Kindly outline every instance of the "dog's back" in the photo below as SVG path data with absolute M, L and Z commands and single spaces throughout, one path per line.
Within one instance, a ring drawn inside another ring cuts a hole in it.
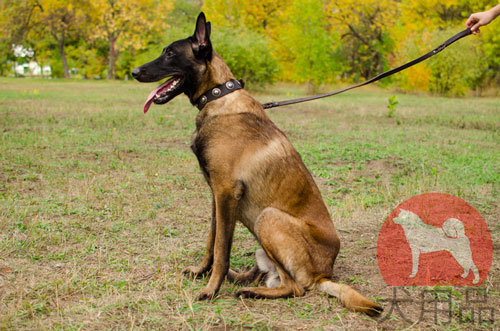
M 448 250 L 450 246 L 466 244 L 468 245 L 468 239 L 465 234 L 463 225 L 460 220 L 452 218 L 446 220 L 443 224 L 441 228 L 430 225 L 421 220 L 419 216 L 412 212 L 401 209 L 398 217 L 394 218 L 394 223 L 401 225 L 405 233 L 405 237 L 412 248 L 417 248 L 423 253 L 444 250 Z

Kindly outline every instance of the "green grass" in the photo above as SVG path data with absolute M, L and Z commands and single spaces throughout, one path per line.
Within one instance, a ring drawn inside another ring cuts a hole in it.
M 359 329 L 380 327 L 376 322 L 362 315 L 344 311 L 338 302 L 313 291 L 301 298 L 277 300 L 238 300 L 231 297 L 238 287 L 225 281 L 217 299 L 211 302 L 196 302 L 196 293 L 207 283 L 206 279 L 191 280 L 182 277 L 183 267 L 201 262 L 210 211 L 210 196 L 189 146 L 197 110 L 182 96 L 163 106 L 153 106 L 145 116 L 141 107 L 153 85 L 130 82 L 61 81 L 0 78 L 0 329 L 204 329 L 214 327 L 299 329 L 343 328 Z M 496 98 L 468 98 L 456 99 L 398 94 L 371 88 L 365 88 L 323 100 L 270 110 L 270 116 L 287 134 L 318 183 L 341 237 L 343 247 L 335 267 L 336 280 L 354 285 L 369 297 L 389 297 L 391 292 L 384 284 L 377 268 L 374 248 L 378 232 L 385 218 L 397 204 L 417 194 L 428 192 L 442 192 L 458 196 L 473 205 L 487 221 L 496 248 L 500 243 L 500 101 Z M 245 228 L 239 226 L 236 231 L 231 263 L 234 268 L 243 269 L 252 265 L 256 243 Z M 262 102 L 292 98 L 303 93 L 298 86 L 278 86 L 253 93 Z M 500 265 L 495 257 L 488 279 L 491 303 L 500 298 Z M 392 117 L 387 116 L 388 98 L 396 94 L 398 103 Z M 403 328 L 409 325 L 402 321 L 392 321 L 384 327 Z M 452 327 L 469 329 L 472 324 L 459 323 L 457 318 Z M 432 326 L 431 317 L 419 327 Z

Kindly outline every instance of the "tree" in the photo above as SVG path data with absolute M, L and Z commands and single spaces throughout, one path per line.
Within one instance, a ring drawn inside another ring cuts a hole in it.
M 498 58 L 498 52 L 488 52 L 495 43 L 494 39 L 498 34 L 493 22 L 479 37 L 467 39 L 452 47 L 460 47 L 460 51 L 445 51 L 432 59 L 402 72 L 395 77 L 398 87 L 404 90 L 429 90 L 434 93 L 445 95 L 463 95 L 468 88 L 479 91 L 493 74 L 498 72 L 499 66 L 494 63 Z M 464 28 L 465 21 L 471 13 L 484 10 L 493 6 L 496 1 L 484 0 L 471 1 L 467 0 L 406 0 L 401 3 L 401 16 L 392 32 L 392 37 L 396 42 L 393 59 L 394 65 L 402 64 L 427 52 Z
M 0 48 L 1 46 L 0 57 L 1 67 L 2 71 L 7 71 L 10 64 L 19 60 L 24 61 L 33 59 L 34 50 L 39 42 L 39 38 L 34 38 L 30 32 L 37 26 L 33 18 L 34 14 L 39 8 L 37 3 L 29 0 L 6 0 L 0 2 Z M 30 51 L 24 53 L 20 59 L 15 53 L 16 48 Z
M 477 39 L 473 39 L 460 43 L 460 51 L 453 51 L 449 49 L 445 49 L 442 53 L 430 59 L 428 65 L 431 71 L 429 85 L 429 91 L 442 95 L 462 96 L 469 89 L 479 92 L 482 84 L 487 74 L 488 64 L 484 60 L 485 56 L 481 46 L 481 41 Z M 445 40 L 457 30 L 456 28 L 449 28 L 441 31 L 436 31 L 432 34 L 431 43 L 436 46 Z
M 145 46 L 148 39 L 148 35 L 155 34 L 159 31 L 166 29 L 167 24 L 164 18 L 173 8 L 173 1 L 151 0 L 96 0 L 92 9 L 92 15 L 94 23 L 93 30 L 94 33 L 93 38 L 99 40 L 105 40 L 108 44 L 108 66 L 107 79 L 114 79 L 116 75 L 116 61 L 119 54 L 122 49 L 129 47 L 133 49 L 139 49 Z
M 65 47 L 69 38 L 77 38 L 86 18 L 84 14 L 84 8 L 87 4 L 86 0 L 76 0 L 70 3 L 63 0 L 30 0 L 8 1 L 2 16 L 2 31 L 5 31 L 8 39 L 13 43 L 19 43 L 35 50 L 35 56 L 38 49 L 44 48 L 39 46 L 47 44 L 47 36 L 49 36 L 55 41 L 62 64 L 65 78 L 70 78 L 70 73 L 65 51 Z
M 214 29 L 220 29 L 226 31 L 225 34 L 229 34 L 228 29 L 234 29 L 236 34 L 250 31 L 254 33 L 250 38 L 257 38 L 265 42 L 267 46 L 259 42 L 259 47 L 265 47 L 267 56 L 267 49 L 271 53 L 271 57 L 263 56 L 267 62 L 263 63 L 261 58 L 257 66 L 270 68 L 277 65 L 275 60 L 279 59 L 280 62 L 289 64 L 288 59 L 290 55 L 289 51 L 281 46 L 281 40 L 280 35 L 286 20 L 286 11 L 290 4 L 291 0 L 236 0 L 232 1 L 216 0 L 210 0 L 204 2 L 203 10 L 206 14 L 209 20 L 212 21 Z M 278 73 L 277 67 L 275 67 L 270 72 L 269 78 L 266 82 L 275 80 Z M 253 64 L 250 61 L 247 72 L 259 71 L 259 68 L 252 68 Z M 256 36 L 260 34 L 260 39 Z M 244 60 L 240 62 L 249 62 Z
M 393 0 L 369 0 L 360 2 L 349 0 L 331 0 L 328 4 L 328 11 L 330 24 L 341 34 L 343 52 L 347 61 L 349 68 L 348 73 L 361 76 L 365 79 L 370 78 L 384 71 L 387 61 L 387 55 L 391 53 L 394 44 L 391 38 L 390 31 L 395 24 L 398 16 L 399 8 L 399 1 Z
M 282 47 L 288 50 L 293 70 L 293 74 L 292 79 L 297 82 L 308 82 L 310 87 L 311 93 L 319 84 L 333 81 L 336 73 L 339 71 L 340 67 L 337 55 L 339 41 L 338 34 L 329 32 L 326 14 L 323 8 L 323 4 L 322 0 L 294 0 L 286 14 L 287 20 L 281 31 L 279 40 Z M 290 68 L 283 68 L 283 71 L 292 69 Z
M 257 85 L 262 85 L 266 83 L 271 83 L 275 80 L 278 69 L 278 65 L 276 60 L 272 56 L 265 38 L 261 35 L 244 27 L 234 28 L 223 27 L 217 29 L 217 32 L 212 35 L 212 43 L 215 51 L 221 55 L 230 68 L 232 72 L 238 79 L 243 78 L 245 82 Z
M 500 31 L 500 19 L 496 19 L 495 21 L 491 23 L 487 28 L 482 28 L 483 32 L 482 32 L 484 44 L 484 51 L 486 55 L 486 59 L 488 62 L 491 68 L 496 74 L 497 78 L 500 79 L 500 34 L 497 32 Z
M 13 49 L 13 44 L 20 43 L 22 42 L 25 29 L 25 22 L 30 20 L 26 16 L 30 17 L 30 11 L 21 9 L 26 5 L 27 1 L 4 0 L 0 2 L 0 73 L 5 74 L 9 69 L 9 64 L 15 60 L 15 57 Z M 13 13 L 19 13 L 16 15 Z
M 406 0 L 401 2 L 401 23 L 408 32 L 423 30 L 433 30 L 437 28 L 441 30 L 447 28 L 456 26 L 459 23 L 463 25 L 467 17 L 474 12 L 482 11 L 499 3 L 495 0 L 477 0 L 473 1 L 469 0 Z
M 66 43 L 71 34 L 78 34 L 80 27 L 85 25 L 86 18 L 82 9 L 87 6 L 86 0 L 77 0 L 69 3 L 64 0 L 35 0 L 40 9 L 38 16 L 40 24 L 46 28 L 55 41 L 61 58 L 65 79 L 70 77 L 68 62 L 66 57 L 65 48 Z

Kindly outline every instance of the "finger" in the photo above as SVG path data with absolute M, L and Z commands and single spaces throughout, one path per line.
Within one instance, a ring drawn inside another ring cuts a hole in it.
M 474 14 L 471 14 L 466 23 L 467 27 L 470 27 L 477 23 L 481 21 L 480 17 L 478 17 L 477 13 L 472 13 Z
M 478 21 L 474 19 L 473 15 L 471 15 L 466 22 L 466 28 L 468 28 L 472 26 L 475 22 L 476 21 Z
M 481 24 L 482 23 L 478 22 L 473 26 L 472 25 L 471 31 L 475 34 L 480 33 L 479 26 L 480 28 Z

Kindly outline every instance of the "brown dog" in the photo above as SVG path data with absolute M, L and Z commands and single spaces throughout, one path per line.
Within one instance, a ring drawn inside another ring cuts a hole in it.
M 185 272 L 197 277 L 211 271 L 210 279 L 206 287 L 199 293 L 199 299 L 209 299 L 215 296 L 226 276 L 233 281 L 250 282 L 263 273 L 267 273 L 266 287 L 247 287 L 237 291 L 236 296 L 260 298 L 278 298 L 303 295 L 306 291 L 316 287 L 339 299 L 349 309 L 375 315 L 383 311 L 380 306 L 364 297 L 349 286 L 332 282 L 333 265 L 340 247 L 339 239 L 316 184 L 298 154 L 285 135 L 268 117 L 260 103 L 253 99 L 247 91 L 243 90 L 221 57 L 213 51 L 210 40 L 210 26 L 202 12 L 198 17 L 194 36 L 177 41 L 166 47 L 159 58 L 136 69 L 132 73 L 139 82 L 152 82 L 171 76 L 173 77 L 155 89 L 147 99 L 144 110 L 147 111 L 151 103 L 163 104 L 183 92 L 201 109 L 196 118 L 196 129 L 193 134 L 191 146 L 213 195 L 213 215 L 204 258 L 200 266 L 187 268 Z M 229 269 L 230 252 L 236 220 L 241 221 L 255 237 L 264 249 L 256 252 L 257 264 L 251 271 L 241 275 Z

